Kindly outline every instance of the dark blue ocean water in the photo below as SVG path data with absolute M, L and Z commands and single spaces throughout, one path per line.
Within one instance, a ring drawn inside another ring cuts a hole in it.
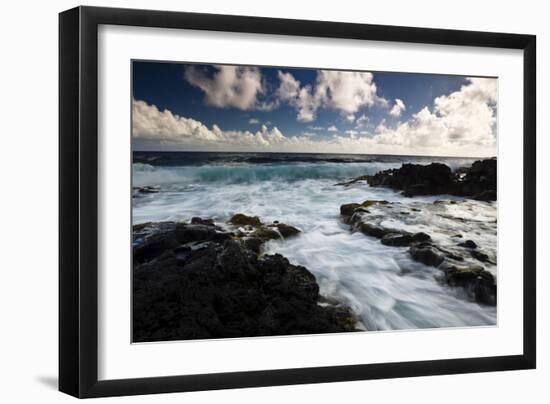
M 417 156 L 350 154 L 303 153 L 269 153 L 239 152 L 159 152 L 133 151 L 133 163 L 142 163 L 157 166 L 180 166 L 214 164 L 278 164 L 301 163 L 396 163 L 411 162 L 421 164 L 428 164 L 432 162 L 440 162 L 448 164 L 452 167 L 458 164 L 470 165 L 476 159 L 457 157 Z

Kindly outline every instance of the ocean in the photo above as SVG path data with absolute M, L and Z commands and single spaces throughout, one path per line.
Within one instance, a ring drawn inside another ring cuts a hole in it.
M 454 234 L 463 234 L 478 244 L 491 256 L 496 256 L 497 203 L 476 201 L 448 195 L 407 198 L 390 189 L 371 187 L 362 182 L 345 187 L 334 185 L 363 175 L 372 175 L 382 170 L 399 167 L 406 162 L 421 164 L 441 162 L 455 169 L 471 165 L 476 159 L 463 158 L 330 154 L 181 152 L 133 152 L 132 182 L 134 187 L 154 187 L 155 192 L 134 194 L 132 212 L 134 224 L 159 221 L 189 221 L 192 217 L 213 218 L 222 228 L 233 214 L 242 213 L 260 217 L 265 224 L 276 220 L 299 228 L 302 232 L 299 236 L 285 240 L 270 241 L 264 247 L 264 254 L 281 253 L 294 264 L 302 265 L 315 275 L 323 296 L 341 301 L 351 307 L 367 330 L 387 330 L 496 325 L 496 307 L 481 305 L 467 300 L 461 288 L 452 288 L 439 281 L 441 271 L 414 261 L 408 256 L 407 247 L 389 247 L 359 232 L 353 232 L 341 220 L 339 208 L 343 204 L 371 199 L 394 202 L 408 209 L 413 208 L 417 214 L 391 214 L 384 218 L 383 226 L 413 232 L 425 231 L 443 248 Z M 456 204 L 433 204 L 441 199 L 458 201 Z M 497 265 L 488 265 L 486 269 L 497 276 Z

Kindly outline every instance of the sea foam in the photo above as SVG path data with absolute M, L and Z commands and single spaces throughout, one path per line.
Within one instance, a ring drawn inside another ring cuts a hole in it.
M 342 301 L 350 306 L 368 330 L 383 330 L 488 325 L 496 325 L 496 308 L 469 302 L 459 288 L 451 288 L 437 281 L 442 272 L 411 260 L 405 248 L 383 246 L 378 240 L 350 230 L 340 219 L 339 208 L 341 204 L 371 199 L 386 200 L 420 208 L 418 215 L 400 217 L 389 215 L 385 219 L 384 226 L 409 231 L 425 231 L 444 246 L 452 233 L 464 233 L 496 257 L 496 203 L 469 201 L 446 205 L 445 212 L 422 208 L 441 198 L 462 201 L 459 197 L 438 196 L 406 198 L 391 190 L 383 188 L 372 188 L 362 182 L 349 187 L 335 186 L 336 182 L 398 166 L 402 163 L 395 161 L 305 163 L 295 162 L 256 164 L 241 161 L 219 162 L 213 164 L 205 163 L 186 166 L 155 166 L 145 163 L 135 163 L 133 167 L 133 185 L 138 186 L 160 186 L 160 192 L 136 197 L 133 201 L 133 222 L 188 220 L 194 216 L 214 218 L 222 227 L 230 216 L 238 212 L 258 216 L 266 223 L 276 220 L 298 227 L 302 232 L 300 236 L 287 240 L 269 242 L 264 248 L 264 253 L 281 253 L 293 263 L 305 266 L 317 277 L 323 295 Z M 456 167 L 464 165 L 464 160 L 455 160 Z M 496 275 L 496 266 L 487 268 Z

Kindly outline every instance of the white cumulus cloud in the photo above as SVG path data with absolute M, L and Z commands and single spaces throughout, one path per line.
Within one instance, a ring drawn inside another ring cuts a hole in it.
M 205 100 L 207 104 L 220 108 L 233 107 L 242 110 L 249 110 L 253 109 L 264 110 L 268 110 L 273 109 L 277 104 L 273 102 L 260 102 L 257 96 L 265 94 L 266 91 L 263 84 L 260 69 L 256 67 L 236 66 L 232 66 L 224 65 L 214 66 L 214 72 L 210 78 L 205 70 L 197 66 L 190 65 L 185 69 L 184 78 L 192 85 L 202 90 L 205 94 Z
M 159 143 L 174 142 L 183 143 L 188 140 L 206 142 L 216 140 L 216 136 L 204 125 L 200 122 L 190 118 L 181 117 L 168 110 L 160 111 L 155 105 L 149 105 L 143 101 L 139 101 L 133 100 L 132 105 L 133 109 L 132 114 L 132 133 L 134 138 L 151 140 L 161 142 Z
M 401 99 L 395 99 L 395 103 L 391 110 L 389 112 L 391 116 L 397 117 L 401 116 L 402 112 L 406 110 L 406 107 L 404 103 Z
M 262 125 L 260 130 L 254 132 L 248 131 L 225 131 L 215 124 L 210 128 L 196 120 L 176 115 L 168 110 L 161 111 L 155 106 L 140 100 L 132 100 L 132 135 L 136 140 L 168 147 L 184 147 L 193 150 L 205 149 L 220 150 L 268 150 L 288 141 L 278 128 L 268 129 L 266 125 Z
M 367 115 L 363 114 L 356 120 L 356 127 L 358 128 L 366 126 L 366 125 L 369 121 L 369 119 Z
M 373 73 L 367 72 L 355 72 L 333 71 L 320 70 L 318 73 L 315 93 L 321 105 L 337 110 L 349 121 L 353 121 L 360 108 L 365 106 L 372 107 L 376 102 L 387 106 L 387 101 L 377 95 L 377 87 L 374 81 Z
M 496 79 L 468 78 L 468 82 L 455 92 L 435 98 L 432 112 L 427 106 L 414 114 L 410 120 L 400 123 L 394 128 L 388 128 L 384 121 L 376 128 L 376 137 L 381 144 L 394 145 L 404 150 L 426 150 L 427 154 L 439 153 L 461 155 L 496 154 L 496 113 L 497 83 Z
M 437 155 L 442 156 L 492 156 L 496 154 L 496 114 L 497 86 L 496 79 L 470 78 L 458 91 L 435 98 L 432 108 L 425 107 L 412 115 L 410 119 L 390 126 L 383 119 L 374 130 L 349 130 L 342 134 L 334 124 L 326 129 L 331 136 L 320 136 L 313 132 L 303 133 L 299 136 L 284 134 L 275 126 L 269 129 L 265 124 L 255 131 L 227 131 L 214 124 L 211 129 L 199 121 L 177 115 L 168 110 L 161 111 L 155 106 L 139 100 L 133 100 L 133 114 L 132 131 L 135 141 L 171 150 L 261 151 L 349 153 Z
M 277 93 L 281 101 L 287 102 L 297 110 L 297 120 L 301 122 L 310 122 L 316 119 L 316 113 L 319 108 L 330 108 L 337 111 L 349 122 L 353 122 L 359 109 L 365 106 L 370 107 L 377 103 L 387 108 L 388 102 L 384 98 L 377 95 L 377 88 L 371 72 L 351 72 L 319 70 L 314 85 L 302 85 L 291 73 L 279 71 L 278 76 L 280 83 Z
M 312 122 L 315 118 L 315 113 L 318 107 L 318 104 L 311 92 L 311 86 L 309 85 L 302 87 L 300 82 L 294 78 L 292 74 L 278 71 L 278 76 L 280 83 L 277 92 L 279 99 L 288 103 L 298 110 L 297 120 L 301 122 Z

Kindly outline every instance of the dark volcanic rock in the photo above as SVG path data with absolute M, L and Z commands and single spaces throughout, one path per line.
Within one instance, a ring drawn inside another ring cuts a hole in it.
M 453 175 L 451 170 L 447 165 L 439 163 L 432 163 L 429 165 L 407 164 L 402 165 L 400 169 L 392 169 L 380 172 L 369 178 L 368 183 L 372 186 L 386 186 L 398 190 L 402 190 L 404 195 L 409 196 L 422 195 L 443 194 L 447 192 L 453 182 Z
M 460 234 L 449 236 L 450 240 L 442 239 L 442 234 L 438 234 L 433 238 L 424 232 L 412 233 L 402 230 L 402 226 L 389 227 L 385 226 L 393 226 L 392 220 L 386 220 L 389 218 L 394 220 L 404 211 L 402 205 L 397 202 L 382 204 L 376 201 L 366 201 L 362 203 L 350 203 L 341 206 L 340 210 L 342 221 L 350 225 L 351 231 L 360 231 L 366 235 L 379 239 L 383 245 L 398 247 L 409 247 L 408 254 L 414 260 L 425 265 L 437 268 L 445 273 L 445 283 L 451 286 L 465 289 L 467 294 L 470 299 L 483 304 L 493 304 L 496 300 L 496 286 L 493 276 L 475 260 L 495 266 L 494 258 L 480 251 L 476 243 Z M 432 203 L 425 203 L 425 208 L 438 216 L 445 217 L 439 212 L 452 202 L 446 201 L 436 201 Z M 414 213 L 421 210 L 410 208 L 406 211 L 413 219 L 396 219 L 408 223 L 415 223 Z M 463 221 L 461 217 L 448 216 L 448 220 Z M 436 278 L 442 277 L 435 274 Z M 411 270 L 407 268 L 403 272 Z
M 381 240 L 382 244 L 390 246 L 409 246 L 412 244 L 426 242 L 431 240 L 431 238 L 428 234 L 421 232 L 412 234 L 410 233 L 390 233 L 383 236 Z
M 461 287 L 465 289 L 470 298 L 480 303 L 491 305 L 496 305 L 496 293 L 497 288 L 494 276 L 489 272 L 485 270 L 482 266 L 473 266 L 461 267 L 450 264 L 443 264 L 440 269 L 444 270 L 446 282 L 450 285 Z
M 300 230 L 290 225 L 276 221 L 269 225 L 264 225 L 257 216 L 248 216 L 240 213 L 233 215 L 228 222 L 236 226 L 247 226 L 253 230 L 250 236 L 265 241 L 273 239 L 286 238 L 299 234 Z
M 230 233 L 221 233 L 211 226 L 199 224 L 170 223 L 147 235 L 139 234 L 141 243 L 134 247 L 133 292 L 133 338 L 135 342 L 150 341 L 300 334 L 354 331 L 356 322 L 352 313 L 343 306 L 320 307 L 319 302 L 319 288 L 314 276 L 304 267 L 292 265 L 281 255 L 270 255 L 259 257 L 251 250 L 258 249 L 262 241 L 250 238 L 242 242 L 234 241 Z M 250 245 L 250 249 L 245 247 L 246 242 Z
M 244 214 L 238 213 L 234 215 L 229 219 L 229 223 L 230 223 L 237 226 L 243 226 L 247 225 L 254 226 L 259 226 L 262 224 L 260 220 L 257 216 L 248 216 Z
M 243 247 L 247 249 L 254 252 L 254 253 L 259 254 L 261 249 L 261 246 L 264 242 L 265 241 L 258 238 L 248 237 L 242 240 Z
M 277 222 L 275 225 L 282 237 L 287 238 L 291 237 L 300 233 L 300 230 L 290 225 L 289 225 L 282 223 Z
M 382 244 L 390 246 L 409 246 L 416 243 L 420 243 L 430 241 L 431 237 L 427 234 L 422 232 L 414 233 L 392 229 L 384 227 L 378 223 L 370 223 L 369 216 L 370 211 L 365 209 L 377 205 L 383 205 L 386 209 L 392 206 L 388 201 L 382 200 L 367 200 L 361 203 L 352 203 L 341 205 L 340 211 L 343 221 L 351 225 L 355 229 L 360 231 L 366 235 L 380 239 Z
M 133 234 L 139 233 L 151 226 L 152 226 L 152 222 L 144 222 L 146 223 L 142 223 L 133 225 Z
M 376 238 L 380 238 L 380 239 L 389 234 L 393 232 L 392 231 L 388 229 L 381 227 L 382 226 L 373 225 L 369 223 L 360 223 L 358 227 L 358 228 L 361 232 L 365 234 Z
M 481 201 L 493 201 L 497 200 L 497 195 L 496 190 L 487 190 L 473 195 L 472 198 L 473 199 Z
M 473 199 L 484 201 L 495 201 L 497 196 L 496 188 L 497 184 L 497 162 L 495 158 L 475 161 L 470 168 L 463 168 L 453 173 L 447 165 L 439 163 L 432 163 L 428 165 L 424 165 L 405 163 L 398 169 L 392 169 L 379 172 L 373 176 L 359 177 L 366 179 L 370 186 L 383 186 L 402 191 L 403 195 L 412 197 L 422 195 L 450 194 L 460 196 L 469 197 Z
M 133 258 L 135 263 L 141 263 L 146 261 L 150 261 L 168 250 L 173 249 L 183 244 L 199 240 L 202 241 L 223 241 L 231 238 L 231 234 L 218 231 L 211 226 L 169 222 L 165 222 L 158 224 L 144 224 L 154 228 L 149 234 L 141 232 L 147 229 L 143 227 L 134 227 L 134 241 Z M 139 243 L 136 243 L 136 237 L 142 237 Z
M 356 209 L 360 208 L 361 206 L 361 204 L 357 203 L 351 203 L 347 204 L 341 205 L 340 210 L 340 214 L 343 216 L 352 216 Z
M 477 248 L 477 244 L 474 241 L 470 240 L 466 240 L 462 243 L 457 244 L 462 247 L 474 249 Z
M 176 239 L 180 244 L 199 241 L 224 241 L 232 237 L 231 233 L 220 232 L 216 229 L 207 225 L 177 223 L 174 231 Z
M 361 209 L 366 209 L 374 205 L 380 204 L 383 205 L 389 204 L 389 202 L 384 200 L 366 200 L 361 203 L 352 203 L 341 205 L 340 210 L 340 214 L 343 216 L 352 216 L 356 210 Z
M 497 288 L 494 276 L 480 265 L 464 264 L 456 264 L 455 261 L 463 261 L 457 259 L 458 257 L 444 253 L 442 249 L 429 243 L 422 243 L 411 247 L 409 251 L 412 258 L 427 265 L 436 267 L 444 272 L 444 278 L 446 283 L 450 286 L 463 288 L 470 299 L 483 304 L 496 305 L 496 290 Z M 478 250 L 471 250 L 472 254 Z
M 465 175 L 458 175 L 453 185 L 452 189 L 449 193 L 461 196 L 471 197 L 473 199 L 484 201 L 495 201 L 497 198 L 497 162 L 496 158 L 475 161 L 469 169 L 467 169 Z
M 334 184 L 336 186 L 348 186 L 361 181 L 368 181 L 368 179 L 372 176 L 366 175 L 365 175 L 353 179 L 349 181 L 342 182 Z
M 248 235 L 242 238 L 241 241 L 242 245 L 247 249 L 259 254 L 260 253 L 262 244 L 266 241 L 280 239 L 281 237 L 286 238 L 294 236 L 300 233 L 301 231 L 292 226 L 280 223 L 281 224 L 266 226 L 260 226 L 256 228 Z
M 442 264 L 445 258 L 443 254 L 435 247 L 430 243 L 422 243 L 417 245 L 413 245 L 409 250 L 410 254 L 413 259 L 426 265 L 431 266 L 437 267 Z
M 251 237 L 259 239 L 263 241 L 274 240 L 279 239 L 281 236 L 275 229 L 267 227 L 261 226 L 257 228 L 251 233 Z
M 149 194 L 156 193 L 160 192 L 160 187 L 152 186 L 145 186 L 139 187 L 135 186 L 137 187 L 133 187 L 134 192 L 136 192 L 142 194 Z
M 489 262 L 490 260 L 487 254 L 481 252 L 477 250 L 473 250 L 469 252 L 471 253 L 472 257 L 482 262 Z
M 204 219 L 199 217 L 193 217 L 191 220 L 191 224 L 200 224 L 208 226 L 215 226 L 213 219 L 208 218 Z
M 473 163 L 464 176 L 460 178 L 456 185 L 455 193 L 459 195 L 468 196 L 472 196 L 476 199 L 481 200 L 496 200 L 497 178 L 497 160 L 493 158 L 494 159 L 479 160 Z

